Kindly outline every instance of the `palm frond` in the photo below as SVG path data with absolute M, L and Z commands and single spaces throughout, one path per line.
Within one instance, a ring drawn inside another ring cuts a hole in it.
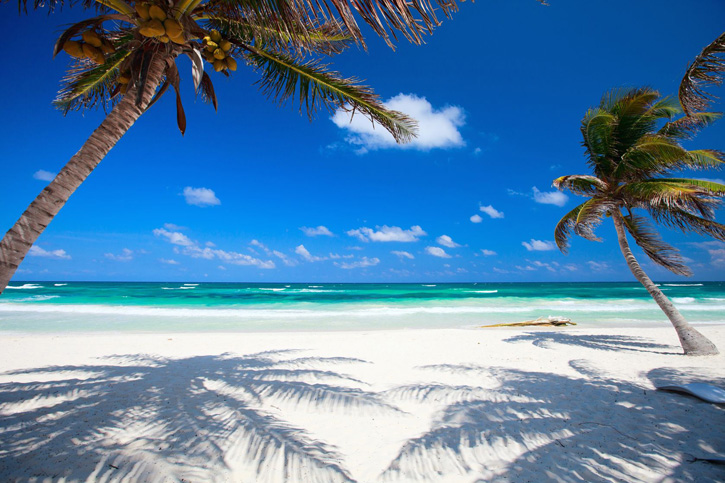
M 590 241 L 601 241 L 601 239 L 594 234 L 594 230 L 601 222 L 603 217 L 609 210 L 614 209 L 614 205 L 608 200 L 601 198 L 592 198 L 581 205 L 581 209 L 578 212 L 573 229 L 576 234 Z
M 577 195 L 584 196 L 593 196 L 607 188 L 607 184 L 595 176 L 581 175 L 570 175 L 557 178 L 553 182 L 553 186 L 560 190 L 566 189 Z
M 62 50 L 65 43 L 73 37 L 90 27 L 94 27 L 99 28 L 104 22 L 116 20 L 117 21 L 125 21 L 129 20 L 126 16 L 117 14 L 109 14 L 94 17 L 89 19 L 85 19 L 70 26 L 61 34 L 54 45 L 53 56 L 54 57 Z M 117 31 L 112 34 L 115 39 L 126 34 L 126 31 Z
M 205 15 L 203 19 L 207 20 L 210 28 L 215 28 L 223 33 L 224 37 L 232 39 L 245 44 L 250 44 L 270 50 L 292 54 L 316 53 L 326 55 L 332 55 L 340 53 L 350 46 L 353 39 L 342 24 L 333 19 L 320 24 L 301 25 L 297 24 L 292 26 L 296 31 L 281 31 L 270 28 L 263 23 L 251 18 L 231 18 L 223 16 Z
M 619 179 L 629 176 L 643 177 L 655 174 L 663 174 L 674 169 L 681 168 L 690 157 L 687 151 L 676 142 L 663 136 L 647 134 L 641 136 L 621 157 L 613 173 L 614 177 Z
M 632 214 L 623 217 L 625 227 L 632 236 L 638 246 L 640 246 L 647 256 L 656 263 L 679 275 L 691 276 L 692 274 L 688 267 L 684 264 L 684 260 L 677 249 L 668 244 L 661 239 L 655 229 L 649 224 L 645 218 Z
M 722 113 L 714 112 L 701 112 L 697 113 L 693 113 L 689 116 L 685 116 L 673 121 L 667 122 L 658 132 L 660 135 L 673 138 L 687 140 L 691 139 L 701 130 L 709 125 L 722 116 Z
M 722 85 L 725 71 L 725 32 L 714 41 L 703 49 L 688 68 L 681 82 L 679 89 L 679 99 L 685 113 L 689 116 L 697 112 L 706 110 L 712 101 L 718 98 L 707 91 L 711 88 Z
M 218 108 L 217 98 L 214 89 L 213 84 L 209 76 L 206 72 L 203 72 L 199 90 L 198 91 L 203 101 L 208 103 L 212 103 L 216 111 Z
M 115 80 L 119 74 L 119 67 L 132 52 L 128 50 L 119 49 L 115 53 L 108 56 L 104 64 L 97 65 L 86 59 L 80 60 L 64 79 L 64 85 L 59 92 L 54 103 L 56 107 L 66 113 L 72 110 L 88 109 L 101 105 L 105 110 L 115 102 L 110 94 L 115 85 Z
M 653 207 L 664 210 L 671 209 L 683 210 L 693 213 L 698 213 L 707 218 L 713 218 L 715 209 L 722 203 L 718 191 L 712 191 L 708 188 L 718 189 L 719 184 L 687 179 L 668 178 L 666 179 L 655 179 L 629 183 L 619 188 L 615 194 L 616 197 L 624 199 L 629 205 L 646 209 Z
M 692 169 L 708 169 L 713 168 L 720 169 L 725 161 L 725 152 L 716 150 L 702 149 L 704 150 L 693 150 L 688 152 L 688 157 L 683 166 Z
M 589 158 L 589 164 L 598 176 L 609 172 L 612 166 L 607 156 L 611 154 L 612 146 L 612 139 L 613 131 L 616 125 L 616 117 L 609 112 L 600 108 L 594 108 L 587 111 L 581 123 L 581 130 L 584 140 L 583 145 Z
M 649 206 L 648 211 L 656 222 L 670 227 L 679 229 L 684 232 L 691 232 L 712 237 L 725 242 L 725 225 L 719 223 L 711 219 L 703 218 L 684 210 L 676 208 L 655 206 Z
M 571 231 L 576 223 L 579 212 L 582 209 L 583 205 L 582 203 L 573 209 L 563 217 L 560 220 L 557 224 L 555 230 L 555 242 L 562 253 L 567 253 L 569 246 L 569 238 Z
M 345 79 L 335 72 L 327 70 L 327 66 L 313 61 L 302 62 L 288 55 L 273 52 L 253 46 L 240 44 L 247 51 L 246 58 L 249 63 L 258 69 L 262 76 L 260 83 L 262 89 L 269 97 L 277 99 L 281 104 L 298 95 L 300 110 L 304 107 L 311 119 L 319 104 L 331 112 L 338 108 L 358 111 L 390 132 L 398 143 L 410 141 L 415 134 L 416 122 L 400 112 L 388 110 L 370 88 L 359 84 L 356 79 Z

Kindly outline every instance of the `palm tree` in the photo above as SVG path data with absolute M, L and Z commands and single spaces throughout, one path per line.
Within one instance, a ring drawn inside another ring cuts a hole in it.
M 673 178 L 663 177 L 674 171 L 720 167 L 725 159 L 725 153 L 713 150 L 685 150 L 680 142 L 689 139 L 701 129 L 720 117 L 719 113 L 693 112 L 688 116 L 673 119 L 681 111 L 677 101 L 669 98 L 661 98 L 658 92 L 648 87 L 628 90 L 614 90 L 604 95 L 598 108 L 591 108 L 583 118 L 581 128 L 588 164 L 595 174 L 563 176 L 553 181 L 554 187 L 590 198 L 566 214 L 555 227 L 555 240 L 560 250 L 566 254 L 570 232 L 598 242 L 593 230 L 607 216 L 613 219 L 621 252 L 634 276 L 647 290 L 674 326 L 685 353 L 689 355 L 710 355 L 719 353 L 714 344 L 689 325 L 672 303 L 645 273 L 635 258 L 627 240 L 627 232 L 651 260 L 678 275 L 692 275 L 678 251 L 661 239 L 646 217 L 634 210 L 645 210 L 655 222 L 666 226 L 725 240 L 725 226 L 714 220 L 715 209 L 722 204 L 725 185 L 709 181 L 679 177 Z M 658 129 L 661 120 L 667 121 Z
M 355 13 L 392 47 L 396 32 L 415 44 L 438 24 L 432 1 L 392 2 L 385 0 L 306 0 L 299 2 L 265 0 L 82 0 L 82 7 L 95 10 L 98 15 L 74 24 L 62 33 L 55 46 L 54 55 L 64 51 L 75 59 L 55 104 L 65 112 L 101 106 L 111 110 L 105 119 L 56 177 L 31 204 L 0 242 L 0 294 L 33 244 L 74 192 L 137 119 L 145 112 L 172 86 L 176 92 L 177 120 L 182 136 L 187 125 L 179 91 L 180 77 L 175 62 L 181 54 L 191 58 L 195 90 L 207 101 L 218 106 L 210 76 L 204 69 L 206 63 L 223 76 L 236 71 L 238 58 L 259 72 L 261 90 L 281 103 L 296 98 L 311 118 L 319 106 L 331 110 L 341 108 L 364 115 L 390 132 L 398 142 L 406 142 L 415 135 L 416 122 L 399 112 L 386 109 L 372 90 L 352 78 L 345 78 L 321 62 L 322 57 L 339 53 L 352 43 L 365 46 Z M 457 9 L 455 0 L 434 0 L 447 17 Z M 64 0 L 33 0 L 35 9 L 48 4 L 51 10 L 62 5 Z M 27 0 L 19 0 L 19 8 L 25 11 Z

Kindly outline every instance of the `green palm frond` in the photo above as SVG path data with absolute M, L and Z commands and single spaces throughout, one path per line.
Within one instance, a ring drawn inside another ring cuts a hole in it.
M 692 169 L 707 169 L 714 168 L 718 169 L 722 167 L 723 163 L 725 163 L 725 152 L 714 150 L 703 149 L 705 150 L 693 150 L 688 152 L 688 158 L 683 166 Z
M 600 224 L 604 215 L 610 210 L 615 209 L 615 207 L 609 200 L 600 198 L 592 198 L 581 205 L 581 209 L 578 211 L 573 229 L 576 234 L 590 241 L 601 241 L 601 239 L 594 234 L 594 229 Z
M 709 88 L 722 85 L 725 72 L 725 32 L 714 41 L 703 49 L 688 68 L 681 82 L 679 89 L 679 99 L 685 113 L 689 116 L 697 112 L 706 110 L 712 101 L 718 98 L 708 92 Z
M 118 49 L 115 53 L 108 56 L 104 64 L 97 65 L 85 59 L 78 61 L 75 67 L 64 80 L 65 85 L 61 88 L 54 103 L 56 107 L 66 113 L 72 110 L 88 109 L 101 105 L 105 110 L 115 102 L 110 94 L 115 86 L 115 80 L 119 74 L 119 67 L 133 51 Z
M 569 246 L 569 236 L 575 224 L 578 215 L 583 206 L 583 203 L 573 209 L 563 217 L 561 219 L 557 224 L 555 230 L 555 241 L 557 246 L 562 253 L 567 253 Z
M 304 107 L 311 118 L 315 114 L 318 104 L 332 112 L 336 109 L 341 108 L 360 112 L 390 132 L 398 143 L 410 141 L 415 136 L 416 122 L 400 112 L 388 110 L 370 88 L 359 84 L 356 79 L 345 79 L 335 72 L 328 70 L 326 65 L 322 65 L 314 61 L 303 62 L 285 54 L 268 51 L 264 49 L 242 44 L 241 47 L 247 51 L 246 60 L 262 74 L 260 85 L 265 94 L 283 103 L 295 97 L 299 99 L 300 111 Z
M 584 196 L 593 196 L 607 189 L 607 184 L 595 176 L 581 175 L 570 175 L 557 178 L 553 182 L 553 186 L 560 190 L 566 189 L 577 195 Z
M 711 185 L 711 187 L 717 188 L 718 184 L 682 179 L 654 179 L 637 182 L 633 182 L 622 186 L 616 191 L 615 196 L 623 198 L 632 206 L 647 209 L 651 207 L 656 207 L 663 210 L 674 209 L 697 213 L 707 218 L 713 218 L 715 209 L 721 204 L 717 191 L 713 192 L 701 186 L 701 184 Z
M 725 195 L 725 185 L 713 181 L 685 178 L 667 178 L 663 181 L 673 184 L 678 184 L 687 185 L 704 189 L 709 194 L 715 196 L 720 196 Z
M 621 157 L 613 173 L 614 177 L 618 179 L 633 176 L 640 177 L 666 173 L 674 169 L 681 168 L 690 158 L 687 151 L 676 142 L 666 137 L 652 134 L 641 136 Z
M 216 16 L 212 14 L 201 17 L 208 22 L 209 26 L 223 32 L 224 36 L 242 43 L 251 44 L 271 50 L 293 54 L 298 53 L 315 53 L 327 55 L 331 55 L 340 53 L 350 46 L 353 39 L 344 26 L 333 19 L 318 25 L 306 25 L 296 31 L 289 32 L 272 29 L 264 25 L 264 22 L 256 22 L 255 19 L 245 18 L 238 19 L 221 16 Z
M 656 222 L 672 228 L 677 228 L 684 232 L 690 232 L 712 237 L 725 242 L 725 225 L 717 222 L 712 219 L 703 218 L 685 210 L 674 208 L 667 208 L 656 206 L 649 206 L 648 211 Z
M 678 139 L 688 140 L 693 138 L 699 131 L 721 117 L 723 113 L 713 112 L 700 112 L 690 114 L 692 115 L 682 117 L 676 120 L 666 123 L 658 132 L 660 135 Z
M 104 22 L 113 21 L 128 21 L 127 17 L 123 15 L 113 14 L 108 14 L 86 19 L 76 23 L 67 28 L 58 38 L 54 46 L 53 53 L 53 57 L 60 53 L 65 43 L 73 37 L 79 34 L 83 31 L 91 27 L 100 28 Z M 113 32 L 112 37 L 118 37 L 123 35 L 123 31 L 118 32 Z
M 601 175 L 606 172 L 611 168 L 611 164 L 607 162 L 607 155 L 611 154 L 613 132 L 616 125 L 616 117 L 604 109 L 595 108 L 587 111 L 582 121 L 581 130 L 584 140 L 583 144 L 590 159 L 590 163 L 596 174 Z
M 626 229 L 630 233 L 637 244 L 651 260 L 678 275 L 692 276 L 692 271 L 684 264 L 684 260 L 677 249 L 668 244 L 661 239 L 657 232 L 645 218 L 630 214 L 629 216 L 623 216 L 624 224 Z

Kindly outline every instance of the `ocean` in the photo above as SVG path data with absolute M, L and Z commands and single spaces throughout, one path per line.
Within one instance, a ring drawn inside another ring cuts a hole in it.
M 347 284 L 321 283 L 299 284 L 202 283 L 34 282 L 14 282 L 0 296 L 0 331 L 41 332 L 49 333 L 114 331 L 127 332 L 211 332 L 357 330 L 435 328 L 471 328 L 488 324 L 518 322 L 544 316 L 564 316 L 583 327 L 667 327 L 669 322 L 642 286 L 636 283 L 589 283 Z M 690 322 L 696 325 L 725 323 L 725 282 L 703 282 L 671 283 L 661 282 L 660 286 Z

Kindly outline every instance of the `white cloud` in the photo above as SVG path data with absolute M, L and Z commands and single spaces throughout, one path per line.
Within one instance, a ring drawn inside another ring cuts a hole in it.
M 181 226 L 171 223 L 166 223 L 163 225 L 166 230 L 173 231 L 182 231 L 186 229 L 186 227 Z
M 548 251 L 555 250 L 556 246 L 554 242 L 531 239 L 530 242 L 522 242 L 522 245 L 529 251 Z
M 300 245 L 295 248 L 295 253 L 303 257 L 306 261 L 311 262 L 315 262 L 327 260 L 325 257 L 314 256 L 302 245 Z
M 153 235 L 165 238 L 172 244 L 186 247 L 195 245 L 196 244 L 185 235 L 179 232 L 172 232 L 162 228 L 158 228 L 153 230 Z
M 167 259 L 161 258 L 160 257 L 159 262 L 170 265 L 178 265 L 181 263 L 173 259 Z
M 194 258 L 200 258 L 210 260 L 217 259 L 228 263 L 245 266 L 256 266 L 263 269 L 273 269 L 277 267 L 272 260 L 263 260 L 241 253 L 212 248 L 214 244 L 208 245 L 203 248 L 196 242 L 191 240 L 183 234 L 176 232 L 171 232 L 160 228 L 153 230 L 154 235 L 165 238 L 170 243 L 184 248 L 180 250 L 175 247 L 175 252 Z
M 438 247 L 429 246 L 425 248 L 426 253 L 427 253 L 433 256 L 443 258 L 451 258 L 451 255 L 447 254 L 442 248 Z
M 339 128 L 347 130 L 349 134 L 346 139 L 348 143 L 360 147 L 359 153 L 385 148 L 412 149 L 426 151 L 436 148 L 448 148 L 464 146 L 464 142 L 458 128 L 465 124 L 465 118 L 462 108 L 455 106 L 448 106 L 441 109 L 435 109 L 425 98 L 414 95 L 406 95 L 402 93 L 383 103 L 387 108 L 401 112 L 416 120 L 418 124 L 418 136 L 408 143 L 404 144 L 397 144 L 391 134 L 380 125 L 375 125 L 368 119 L 357 111 L 351 119 L 351 113 L 341 109 L 337 110 L 331 119 Z
M 604 262 L 588 261 L 587 263 L 592 271 L 604 271 L 609 270 L 610 267 L 609 267 L 608 263 Z
M 491 250 L 485 249 L 481 249 L 481 253 L 485 256 L 493 256 L 497 255 L 497 252 Z
M 277 257 L 287 266 L 296 266 L 297 262 L 291 259 L 284 254 L 276 250 L 272 250 L 272 254 Z
M 533 198 L 536 203 L 545 204 L 549 204 L 557 206 L 562 207 L 567 203 L 568 199 L 567 195 L 560 191 L 545 192 L 541 192 L 535 185 L 532 189 L 533 193 Z
M 416 257 L 410 253 L 406 251 L 391 251 L 391 253 L 397 256 L 402 259 L 405 258 L 409 259 L 413 259 Z
M 378 258 L 374 258 L 362 257 L 360 260 L 352 262 L 335 262 L 335 265 L 342 269 L 346 269 L 363 268 L 378 265 L 380 261 Z
M 474 223 L 481 223 L 483 219 L 482 218 L 480 215 L 476 214 L 475 214 L 470 217 L 470 221 Z
M 33 178 L 37 180 L 45 181 L 49 182 L 54 180 L 56 176 L 56 173 L 54 173 L 44 170 L 38 170 L 33 174 Z
M 111 260 L 123 262 L 129 261 L 133 259 L 133 251 L 127 248 L 123 248 L 120 254 L 107 253 L 103 256 Z
M 331 237 L 335 235 L 326 227 L 321 225 L 317 227 L 300 227 L 300 229 L 305 235 L 309 237 L 324 236 L 329 236 Z
M 497 210 L 491 205 L 487 205 L 489 206 L 482 206 L 480 207 L 480 211 L 486 214 L 493 219 L 497 219 L 504 218 L 504 213 Z
M 447 235 L 440 235 L 436 240 L 437 243 L 441 245 L 446 247 L 453 248 L 460 247 L 461 245 L 453 241 L 451 237 Z
M 66 253 L 64 249 L 59 249 L 50 251 L 46 251 L 46 250 L 36 245 L 30 247 L 29 254 L 30 256 L 34 256 L 41 257 L 59 259 L 71 259 L 71 256 Z
M 187 204 L 203 207 L 209 206 L 220 205 L 220 201 L 216 196 L 213 190 L 206 188 L 200 188 L 184 187 L 183 194 Z
M 427 235 L 420 226 L 412 226 L 408 231 L 396 226 L 389 227 L 386 225 L 381 226 L 376 226 L 376 231 L 370 228 L 364 227 L 354 230 L 350 230 L 346 232 L 348 236 L 353 236 L 364 242 L 372 241 L 375 242 L 413 242 L 418 241 L 419 237 Z

